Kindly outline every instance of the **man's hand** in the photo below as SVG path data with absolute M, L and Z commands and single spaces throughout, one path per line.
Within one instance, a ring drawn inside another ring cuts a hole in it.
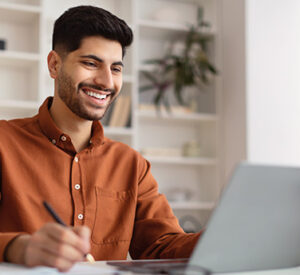
M 57 268 L 60 271 L 66 271 L 70 269 L 74 263 L 84 260 L 84 255 L 88 253 L 90 249 L 90 231 L 88 227 L 84 226 L 70 228 L 62 226 L 56 223 L 48 223 L 32 235 L 20 235 L 10 243 L 6 250 L 6 260 L 13 263 L 22 264 L 31 267 L 41 265 Z

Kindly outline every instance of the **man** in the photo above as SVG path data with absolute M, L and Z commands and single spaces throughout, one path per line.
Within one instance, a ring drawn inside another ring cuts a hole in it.
M 104 137 L 102 127 L 99 121 L 104 115 L 108 107 L 116 98 L 120 92 L 122 84 L 123 58 L 126 48 L 131 44 L 133 37 L 132 32 L 125 22 L 105 10 L 90 6 L 80 6 L 67 10 L 55 23 L 53 37 L 53 49 L 48 56 L 48 66 L 50 75 L 55 81 L 54 97 L 46 99 L 35 117 L 0 122 L 0 184 L 1 188 L 0 207 L 0 260 L 31 266 L 43 265 L 55 267 L 62 271 L 68 270 L 74 263 L 84 260 L 84 256 L 89 252 L 98 260 L 126 259 L 128 251 L 133 259 L 146 258 L 165 258 L 188 257 L 196 244 L 200 234 L 187 234 L 181 229 L 164 196 L 159 194 L 157 184 L 150 172 L 150 164 L 138 153 L 127 146 Z M 48 201 L 70 227 L 67 228 L 53 222 L 50 216 L 42 206 L 43 199 Z

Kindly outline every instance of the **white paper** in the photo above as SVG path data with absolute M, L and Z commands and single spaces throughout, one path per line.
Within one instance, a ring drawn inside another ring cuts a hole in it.
M 98 262 L 94 263 L 77 263 L 67 272 L 62 273 L 53 268 L 43 267 L 28 268 L 20 265 L 11 264 L 7 263 L 0 263 L 0 275 L 20 275 L 18 274 L 27 275 L 48 275 L 53 275 L 57 274 L 62 275 L 66 274 L 67 275 L 90 275 L 113 274 L 125 274 L 122 272 L 120 272 L 114 268 L 106 265 L 105 262 Z

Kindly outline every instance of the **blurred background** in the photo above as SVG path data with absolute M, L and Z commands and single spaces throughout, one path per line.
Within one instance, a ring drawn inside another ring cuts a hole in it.
M 135 41 L 126 54 L 122 93 L 102 120 L 106 136 L 128 144 L 143 154 L 152 163 L 152 171 L 160 187 L 160 191 L 165 194 L 185 231 L 190 232 L 198 231 L 204 226 L 235 166 L 243 160 L 259 163 L 293 165 L 300 165 L 300 1 L 294 0 L 79 0 L 0 0 L 0 119 L 10 119 L 34 115 L 45 98 L 53 93 L 53 82 L 48 74 L 46 60 L 51 47 L 52 30 L 55 19 L 70 7 L 83 4 L 99 6 L 110 11 L 125 20 L 134 29 Z

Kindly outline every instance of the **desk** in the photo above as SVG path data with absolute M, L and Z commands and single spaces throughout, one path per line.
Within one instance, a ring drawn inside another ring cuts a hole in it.
M 130 272 L 120 272 L 115 268 L 107 264 L 103 261 L 100 261 L 93 264 L 85 263 L 79 263 L 74 266 L 70 271 L 65 273 L 61 273 L 51 268 L 42 267 L 32 268 L 28 268 L 21 266 L 11 264 L 3 263 L 0 264 L 0 275 L 53 275 L 91 275 L 112 274 L 116 275 L 120 274 L 124 275 L 128 274 L 134 274 Z M 296 268 L 285 269 L 277 270 L 259 271 L 251 272 L 227 273 L 223 275 L 300 275 L 300 267 Z M 221 275 L 223 274 L 217 273 Z

